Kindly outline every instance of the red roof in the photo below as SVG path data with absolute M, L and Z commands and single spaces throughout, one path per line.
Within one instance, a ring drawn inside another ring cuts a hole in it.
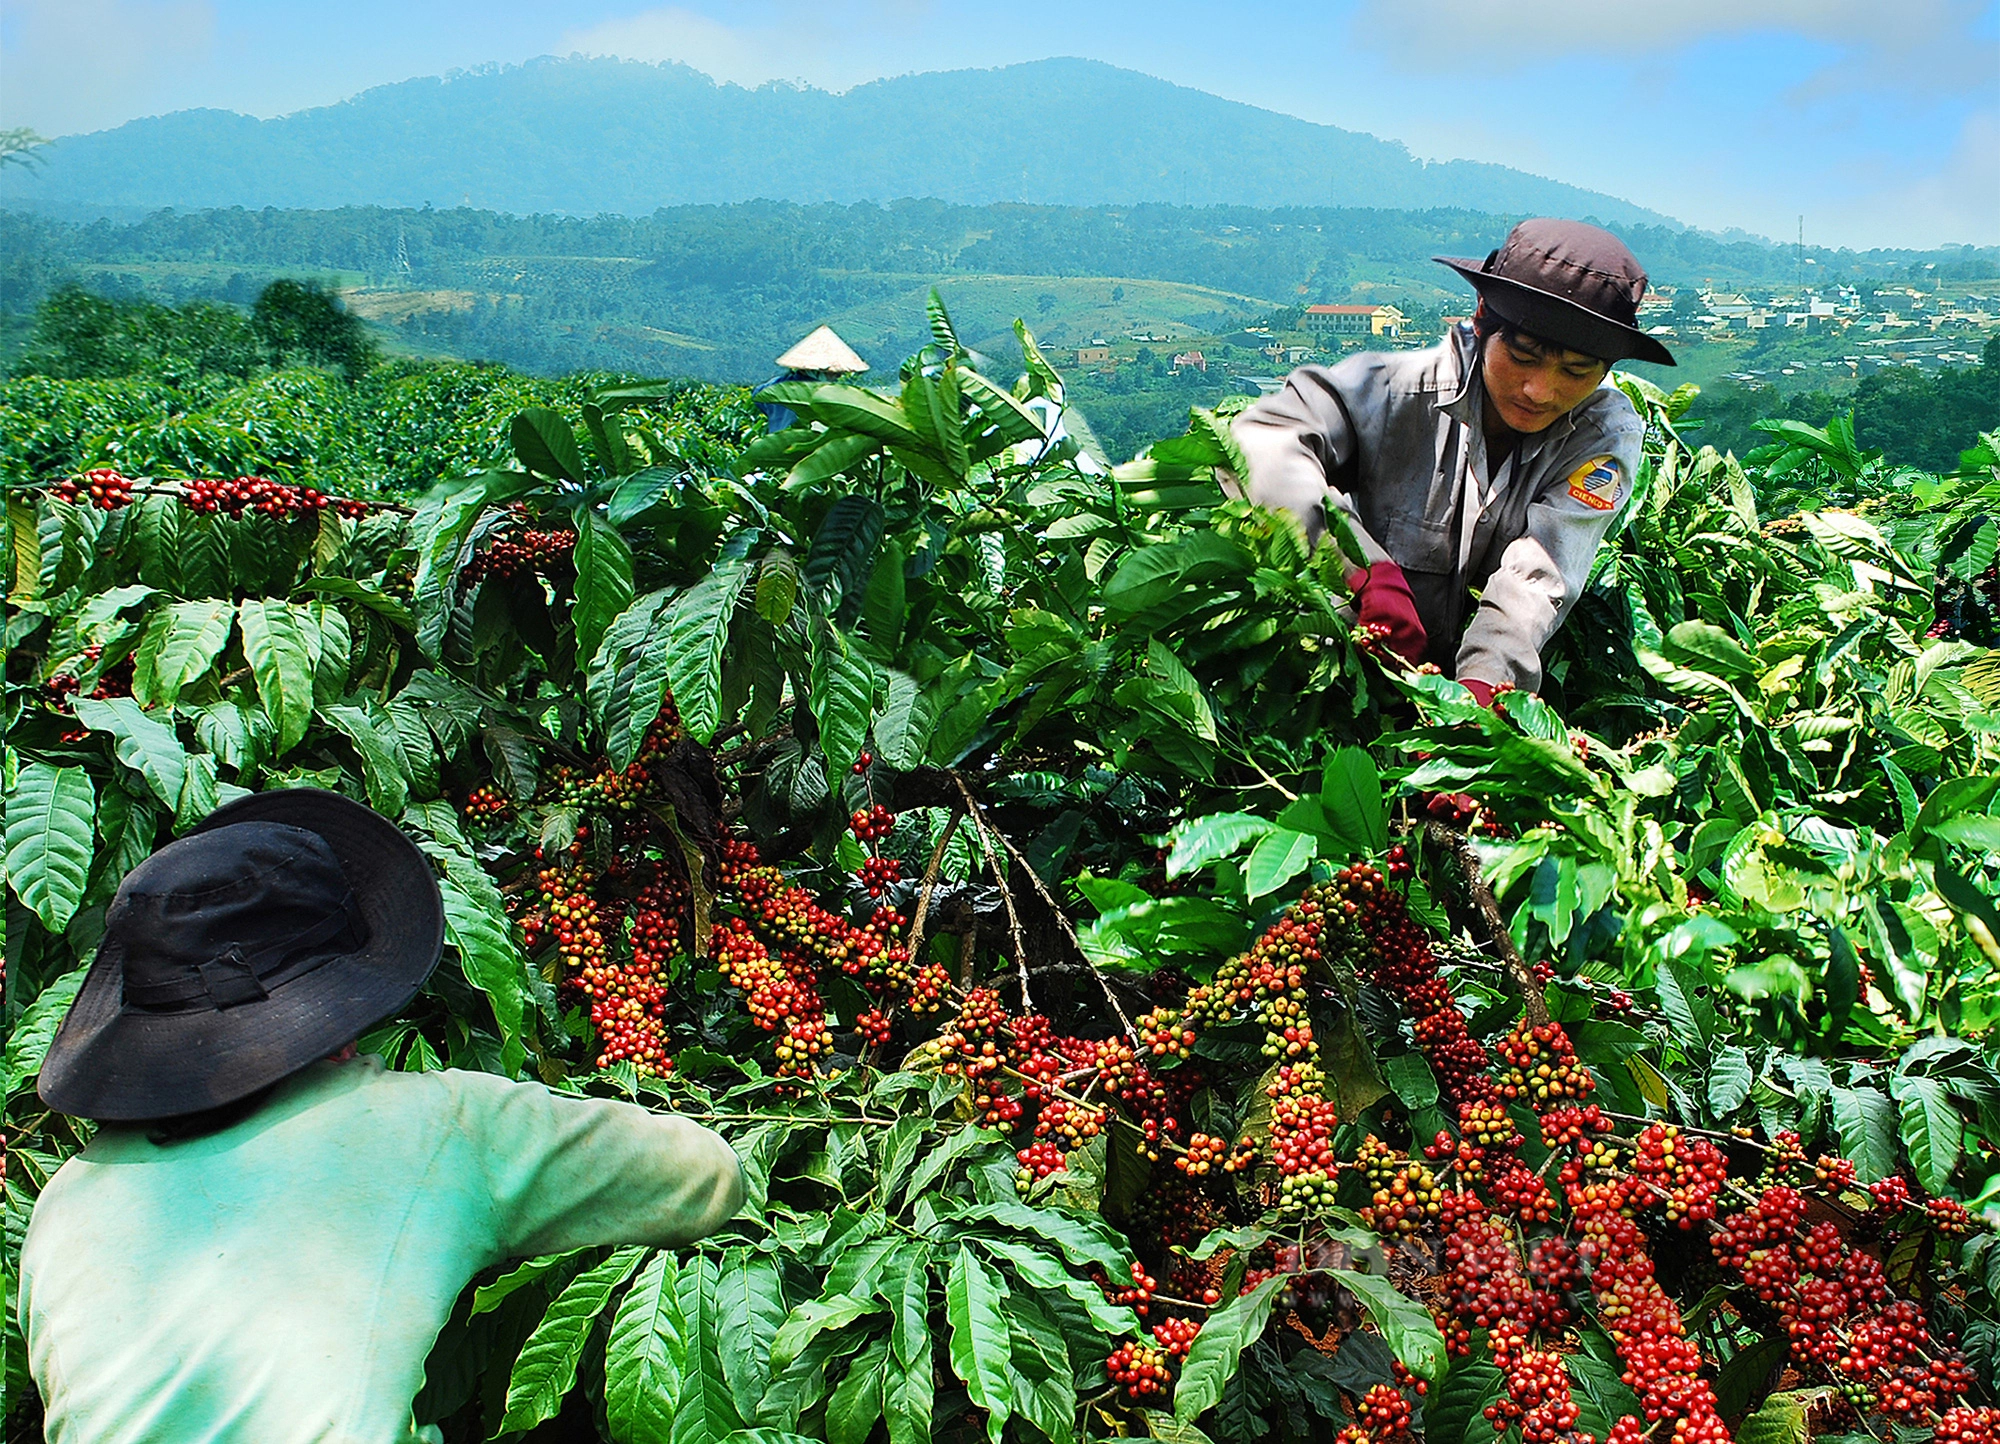
M 1378 305 L 1311 305 L 1306 308 L 1306 314 L 1335 315 L 1371 315 L 1388 308 Z

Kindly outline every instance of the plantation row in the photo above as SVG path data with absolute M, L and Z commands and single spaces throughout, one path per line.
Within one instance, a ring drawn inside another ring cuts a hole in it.
M 491 470 L 454 466 L 410 507 L 370 477 L 213 463 L 201 451 L 26 450 L 9 463 L 7 1067 L 10 1267 L 35 1193 L 84 1134 L 34 1097 L 37 1066 L 131 866 L 243 789 L 331 786 L 398 820 L 439 868 L 448 960 L 409 1009 L 362 1041 L 397 1069 L 470 1068 L 668 1107 L 723 1130 L 743 1157 L 749 1201 L 724 1230 L 687 1251 L 595 1250 L 525 1261 L 467 1291 L 433 1356 L 417 1419 L 468 1441 L 547 1428 L 648 1442 L 1311 1438 L 1354 1444 L 1797 1444 L 1814 1437 L 1979 1444 L 2000 1438 L 2000 1077 L 1990 1038 L 2000 1003 L 2000 665 L 2000 457 L 1988 436 L 1949 477 L 1890 470 L 1836 427 L 1779 426 L 1754 470 L 1676 435 L 1689 396 L 1620 380 L 1649 423 L 1645 468 L 1535 696 L 1507 694 L 1496 709 L 1349 636 L 1338 545 L 1309 552 L 1293 521 L 1225 497 L 1215 472 L 1243 470 L 1224 417 L 1205 412 L 1108 478 L 1084 473 L 1040 420 L 1063 386 L 1023 329 L 1018 384 L 981 374 L 934 303 L 931 340 L 888 389 L 790 382 L 775 395 L 802 423 L 764 436 L 736 395 L 602 381 L 518 410 Z M 35 1406 L 10 1308 L 7 1409 L 27 1429 Z M 120 405 L 116 383 L 36 383 L 63 405 Z

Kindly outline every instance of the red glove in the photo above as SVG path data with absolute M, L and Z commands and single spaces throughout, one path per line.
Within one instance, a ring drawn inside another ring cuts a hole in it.
M 1383 628 L 1382 638 L 1387 647 L 1413 666 L 1420 664 L 1427 647 L 1427 635 L 1418 615 L 1412 591 L 1403 570 L 1394 561 L 1383 561 L 1349 575 L 1350 585 L 1357 594 L 1357 621 L 1360 625 Z
M 1470 691 L 1479 705 L 1489 710 L 1493 708 L 1496 691 L 1495 685 L 1478 679 L 1459 678 L 1460 685 Z

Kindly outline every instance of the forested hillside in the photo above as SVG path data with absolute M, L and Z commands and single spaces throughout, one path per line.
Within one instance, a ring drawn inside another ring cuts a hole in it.
M 489 211 L 385 209 L 158 212 L 135 223 L 71 223 L 0 210 L 0 323 L 8 357 L 17 359 L 33 308 L 66 283 L 125 299 L 250 305 L 271 280 L 305 273 L 339 287 L 387 346 L 411 354 L 497 361 L 550 376 L 588 368 L 761 383 L 784 347 L 826 321 L 877 364 L 922 345 L 921 300 L 932 284 L 943 287 L 971 345 L 1006 350 L 1012 317 L 1027 315 L 1050 347 L 1139 334 L 1167 337 L 1112 376 L 1079 373 L 1072 388 L 1112 452 L 1123 457 L 1198 405 L 1243 388 L 1230 374 L 1271 370 L 1260 336 L 1218 346 L 1215 334 L 1290 315 L 1301 302 L 1393 300 L 1423 327 L 1468 305 L 1469 292 L 1431 256 L 1482 253 L 1502 238 L 1510 220 L 1473 211 L 1141 206 L 1087 208 L 902 201 L 812 206 L 766 202 L 673 208 L 645 218 L 512 216 Z M 1795 251 L 1758 241 L 1646 226 L 1621 228 L 1662 287 L 1782 285 L 1808 259 L 1822 282 L 1875 286 L 1982 273 L 2000 260 L 2000 249 L 1908 252 Z M 1938 383 L 1914 374 L 1873 386 L 1898 412 L 1891 457 L 1941 467 L 1978 408 L 1976 387 L 1941 426 L 1921 399 Z M 1853 401 L 1727 396 L 1697 407 L 1740 452 L 1757 442 L 1749 422 L 1781 408 L 1820 424 Z M 1171 374 L 1172 338 L 1209 337 L 1205 370 Z M 1683 346 L 1684 374 L 1705 381 L 1736 363 Z M 1864 435 L 1876 434 L 1873 402 L 1864 407 Z
M 650 214 L 657 206 L 771 197 L 806 202 L 933 196 L 956 202 L 1029 201 L 1074 205 L 1154 201 L 1414 207 L 1453 204 L 1500 212 L 1551 211 L 1632 223 L 1667 219 L 1618 198 L 1486 163 L 1417 161 L 1401 144 L 1277 114 L 1092 61 L 1059 58 L 997 69 L 918 74 L 875 82 L 842 94 L 770 84 L 753 91 L 717 83 L 687 66 L 550 58 L 379 87 L 342 103 L 268 121 L 217 110 L 186 111 L 62 141 L 50 148 L 46 176 L 0 180 L 0 198 L 58 207 L 472 205 L 514 212 Z

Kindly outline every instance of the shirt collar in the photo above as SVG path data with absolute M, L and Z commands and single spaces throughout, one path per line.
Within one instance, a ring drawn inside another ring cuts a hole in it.
M 1470 325 L 1461 323 L 1452 328 L 1447 366 L 1456 367 L 1455 374 L 1447 370 L 1440 410 L 1469 427 L 1477 422 L 1480 387 L 1477 360 L 1478 340 Z

